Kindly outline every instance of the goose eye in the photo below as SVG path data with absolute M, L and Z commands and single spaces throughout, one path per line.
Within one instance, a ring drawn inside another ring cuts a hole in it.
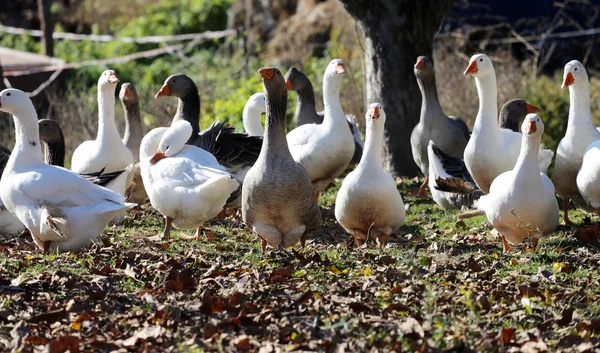
M 577 67 L 573 69 L 575 70 L 573 71 L 577 71 Z
M 11 96 L 11 93 L 7 93 L 7 96 Z
M 165 150 L 165 151 L 169 150 L 170 146 L 167 146 Z
M 480 58 L 479 61 L 482 62 L 483 62 L 483 58 Z

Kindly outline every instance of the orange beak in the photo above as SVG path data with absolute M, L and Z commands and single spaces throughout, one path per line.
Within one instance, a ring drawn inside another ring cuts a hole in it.
M 262 68 L 258 71 L 262 78 L 266 80 L 272 80 L 274 76 L 274 72 L 272 68 Z
M 162 159 L 166 157 L 163 152 L 159 149 L 160 150 L 157 150 L 150 160 L 150 164 L 153 164 Z
M 527 113 L 533 113 L 540 112 L 541 110 L 540 108 L 530 104 L 526 103 L 526 107 Z
M 565 77 L 563 82 L 562 85 L 562 89 L 568 87 L 575 82 L 575 80 L 572 74 L 572 73 L 569 72 Z
M 466 69 L 463 74 L 466 76 L 467 75 L 472 75 L 478 73 L 478 69 L 477 62 L 475 61 L 471 61 Z
M 343 65 L 344 64 L 337 64 L 336 69 L 335 69 L 337 74 L 341 74 L 345 73 L 345 69 Z
M 111 73 L 108 78 L 108 82 L 111 83 L 115 83 L 119 81 L 116 75 L 117 74 Z
M 130 89 L 126 87 L 125 89 L 124 87 L 124 95 L 125 97 L 129 97 L 130 95 Z
M 155 99 L 156 99 L 163 96 L 167 96 L 171 94 L 171 92 L 169 86 L 166 84 L 165 83 L 157 93 L 156 92 Z
M 425 63 L 423 59 L 419 59 L 416 63 L 414 67 L 418 70 L 421 71 L 425 68 Z
M 286 80 L 286 86 L 288 90 L 293 90 L 293 86 L 290 80 Z
M 379 107 L 373 107 L 372 110 L 371 116 L 373 120 L 376 120 L 380 118 L 380 111 Z
M 536 122 L 534 121 L 530 121 L 529 124 L 527 132 L 529 134 L 535 133 L 537 131 Z

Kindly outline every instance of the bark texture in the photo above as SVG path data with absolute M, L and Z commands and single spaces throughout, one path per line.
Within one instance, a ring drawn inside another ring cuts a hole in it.
M 50 5 L 51 0 L 38 0 L 38 13 L 40 24 L 40 28 L 43 34 L 42 39 L 42 46 L 43 54 L 47 56 L 53 57 L 53 40 L 52 35 L 54 26 L 51 18 Z
M 413 71 L 413 66 L 418 56 L 425 55 L 431 58 L 434 36 L 445 14 L 456 0 L 341 0 L 347 10 L 360 24 L 365 36 L 365 107 L 374 102 L 383 104 L 387 117 L 385 130 L 384 161 L 384 168 L 396 176 L 416 176 L 420 171 L 412 159 L 410 140 L 412 130 L 419 120 L 421 95 Z

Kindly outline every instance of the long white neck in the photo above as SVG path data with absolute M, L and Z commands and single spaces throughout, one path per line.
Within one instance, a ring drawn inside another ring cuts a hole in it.
M 382 145 L 384 130 L 384 121 L 378 121 L 368 120 L 366 128 L 366 137 L 365 146 L 359 165 L 365 168 L 369 167 L 372 168 L 383 168 L 382 159 Z
M 13 117 L 16 135 L 16 142 L 8 163 L 12 165 L 15 169 L 28 168 L 32 167 L 36 165 L 43 164 L 43 159 L 42 150 L 40 145 L 38 121 L 38 117 L 32 103 L 28 102 L 25 106 L 14 112 Z
M 573 133 L 577 130 L 595 130 L 596 128 L 593 122 L 590 107 L 590 86 L 588 81 L 576 83 L 569 87 L 570 99 L 570 103 L 568 123 L 566 133 L 568 134 Z
M 339 124 L 345 120 L 345 116 L 340 101 L 340 94 L 342 82 L 342 78 L 341 75 L 330 76 L 326 74 L 323 83 L 324 104 L 325 112 L 323 124 L 329 127 Z
M 513 170 L 516 174 L 516 179 L 523 182 L 530 181 L 539 181 L 539 176 L 538 155 L 541 142 L 541 134 L 538 136 L 531 138 L 527 136 L 523 135 L 521 148 L 519 156 Z
M 254 107 L 248 104 L 244 107 L 243 114 L 243 122 L 244 128 L 247 133 L 252 136 L 264 136 L 264 129 L 262 125 L 261 116 L 261 110 Z
M 107 86 L 98 88 L 98 93 L 99 118 L 97 140 L 113 143 L 117 140 L 122 141 L 115 123 L 115 96 L 114 94 L 115 86 Z
M 498 115 L 497 100 L 497 85 L 495 71 L 484 76 L 475 78 L 479 99 L 479 109 L 474 126 L 473 131 L 475 132 L 484 130 L 501 132 L 497 120 Z

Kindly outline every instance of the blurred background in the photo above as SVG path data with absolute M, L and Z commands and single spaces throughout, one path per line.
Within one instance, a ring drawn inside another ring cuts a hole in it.
M 554 151 L 565 130 L 568 116 L 569 94 L 560 89 L 563 65 L 575 58 L 586 66 L 591 79 L 592 111 L 596 122 L 600 122 L 600 85 L 596 77 L 599 65 L 600 1 L 584 0 L 439 0 L 447 5 L 442 9 L 433 1 L 369 1 L 360 5 L 360 0 L 108 0 L 21 0 L 0 2 L 0 61 L 4 75 L 0 87 L 12 86 L 31 93 L 41 118 L 51 118 L 59 121 L 65 131 L 68 155 L 84 140 L 95 138 L 97 122 L 96 82 L 101 72 L 108 68 L 115 70 L 122 83 L 131 81 L 136 85 L 146 129 L 168 124 L 176 109 L 176 101 L 170 98 L 154 100 L 153 96 L 171 73 L 183 72 L 193 78 L 199 86 L 202 102 L 202 126 L 206 127 L 216 119 L 226 120 L 242 131 L 242 111 L 248 96 L 262 89 L 257 69 L 263 66 L 277 66 L 284 72 L 293 65 L 304 71 L 313 81 L 320 110 L 322 73 L 331 58 L 342 58 L 347 69 L 341 100 L 346 112 L 356 115 L 362 126 L 366 103 L 365 77 L 369 60 L 364 51 L 373 35 L 365 20 L 352 17 L 364 6 L 372 17 L 388 15 L 389 7 L 410 19 L 412 15 L 439 17 L 431 41 L 441 103 L 447 115 L 461 116 L 471 127 L 478 108 L 478 100 L 473 79 L 462 75 L 471 54 L 485 51 L 494 62 L 498 78 L 499 106 L 511 98 L 522 98 L 542 108 L 546 126 L 544 143 Z M 0 119 L 0 144 L 10 147 L 14 144 L 12 119 Z M 399 128 L 408 132 L 418 119 L 420 101 L 408 101 L 415 106 L 406 116 L 393 117 L 407 122 Z M 401 76 L 397 92 L 387 92 L 388 99 L 402 99 L 402 85 L 414 91 L 414 76 Z M 410 59 L 397 61 L 410 74 L 417 55 Z M 288 112 L 290 127 L 295 104 L 295 94 L 290 94 Z M 119 128 L 124 126 L 122 108 L 116 107 Z M 384 47 L 376 55 L 396 55 Z M 398 138 L 405 141 L 407 135 L 399 131 Z M 406 53 L 419 53 L 418 47 Z

